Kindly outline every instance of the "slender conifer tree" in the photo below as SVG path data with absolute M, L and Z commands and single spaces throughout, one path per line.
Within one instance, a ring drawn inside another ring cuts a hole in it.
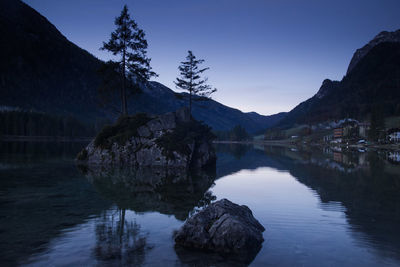
M 201 59 L 197 59 L 189 49 L 186 59 L 178 68 L 180 72 L 180 77 L 178 77 L 174 83 L 178 89 L 184 90 L 189 93 L 189 109 L 191 115 L 192 109 L 192 100 L 202 100 L 210 98 L 211 94 L 218 90 L 207 84 L 207 78 L 202 78 L 201 74 L 210 68 L 199 68 L 199 65 L 205 61 Z M 195 99 L 194 96 L 199 96 Z
M 120 91 L 122 110 L 122 114 L 125 115 L 128 113 L 127 100 L 127 88 L 133 87 L 126 83 L 133 83 L 136 85 L 148 81 L 153 76 L 157 76 L 157 74 L 151 70 L 150 63 L 151 59 L 147 57 L 147 50 L 148 44 L 146 40 L 144 31 L 138 27 L 137 23 L 131 18 L 128 12 L 128 7 L 124 5 L 122 12 L 115 20 L 116 29 L 111 33 L 111 37 L 108 42 L 104 42 L 101 49 L 109 51 L 115 56 L 119 56 L 119 61 L 115 62 L 119 64 L 119 70 L 121 78 L 121 86 Z

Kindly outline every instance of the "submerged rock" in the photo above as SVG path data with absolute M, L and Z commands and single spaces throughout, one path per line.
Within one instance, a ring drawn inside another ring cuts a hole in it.
M 251 210 L 246 206 L 233 203 L 226 199 L 222 199 L 210 205 L 206 208 L 187 220 L 185 224 L 175 233 L 175 243 L 179 246 L 217 252 L 224 254 L 233 254 L 239 259 L 246 261 L 253 259 L 260 249 L 261 245 L 264 240 L 262 234 L 265 229 L 253 216 Z
M 183 108 L 173 113 L 169 113 L 157 116 L 142 114 L 121 117 L 114 125 L 105 127 L 88 146 L 78 154 L 77 159 L 82 163 L 86 163 L 90 165 L 106 165 L 149 166 L 178 167 L 188 169 L 198 169 L 210 164 L 215 164 L 216 157 L 214 149 L 212 146 L 213 135 L 209 127 L 197 121 L 190 119 L 190 114 L 188 108 Z

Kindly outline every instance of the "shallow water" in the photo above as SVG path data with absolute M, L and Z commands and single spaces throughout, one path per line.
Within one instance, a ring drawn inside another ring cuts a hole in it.
M 160 171 L 106 170 L 77 169 L 72 158 L 85 145 L 78 143 L 0 143 L 0 255 L 1 265 L 56 266 L 128 265 L 141 266 L 233 266 L 236 262 L 219 256 L 174 248 L 172 233 L 181 226 L 186 218 L 212 201 L 223 198 L 248 206 L 256 217 L 266 228 L 262 247 L 249 266 L 400 266 L 400 167 L 387 152 L 345 152 L 298 150 L 273 147 L 257 147 L 237 145 L 217 145 L 218 158 L 216 171 L 190 176 L 180 173 L 174 175 L 172 180 L 160 179 Z

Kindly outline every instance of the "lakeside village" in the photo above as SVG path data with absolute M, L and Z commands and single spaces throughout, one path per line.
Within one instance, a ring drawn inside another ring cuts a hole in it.
M 279 141 L 289 143 L 295 145 L 310 144 L 327 148 L 333 152 L 342 152 L 343 150 L 356 149 L 360 152 L 365 152 L 369 149 L 381 149 L 388 150 L 387 159 L 394 163 L 400 163 L 400 127 L 393 127 L 400 124 L 400 118 L 394 118 L 386 119 L 382 125 L 368 122 L 362 122 L 349 118 L 340 120 L 321 123 L 313 125 L 303 125 L 284 130 L 278 129 L 269 129 L 264 136 L 264 141 Z

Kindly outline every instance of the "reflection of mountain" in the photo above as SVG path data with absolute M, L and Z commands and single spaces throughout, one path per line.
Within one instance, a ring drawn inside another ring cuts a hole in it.
M 399 176 L 383 172 L 384 164 L 381 160 L 376 158 L 371 161 L 371 169 L 347 173 L 324 169 L 318 166 L 312 165 L 294 165 L 290 173 L 298 179 L 298 180 L 318 192 L 322 202 L 339 201 L 346 207 L 346 214 L 350 224 L 357 230 L 369 235 L 377 247 L 384 251 L 389 252 L 388 246 L 398 252 L 400 251 L 400 241 L 399 236 L 400 232 L 398 228 L 400 224 L 400 189 Z
M 282 164 L 278 162 L 274 159 L 269 157 L 266 157 L 264 152 L 260 150 L 252 149 L 252 146 L 237 144 L 221 144 L 217 146 L 216 150 L 217 156 L 217 179 L 245 169 L 254 170 L 260 167 L 266 166 L 274 168 L 279 169 L 283 168 Z
M 317 150 L 303 150 L 295 151 L 280 147 L 264 147 L 264 151 L 252 149 L 251 146 L 244 146 L 240 148 L 233 146 L 226 145 L 217 147 L 217 178 L 244 169 L 254 169 L 260 167 L 269 167 L 283 171 L 287 171 L 299 181 L 317 192 L 322 203 L 339 202 L 346 208 L 345 213 L 349 223 L 354 230 L 367 235 L 364 239 L 357 238 L 357 240 L 370 243 L 382 253 L 394 253 L 400 256 L 400 231 L 398 227 L 400 223 L 400 166 L 391 164 L 383 160 L 384 156 L 373 152 L 369 153 L 363 153 L 351 152 L 345 153 Z
M 46 250 L 50 241 L 58 236 L 67 229 L 83 223 L 91 216 L 97 214 L 109 207 L 109 203 L 100 198 L 90 184 L 82 178 L 74 167 L 69 164 L 57 164 L 45 165 L 41 163 L 26 167 L 24 163 L 20 163 L 19 168 L 0 170 L 0 257 L 0 261 L 3 266 L 13 266 L 25 260 L 33 254 Z
M 195 207 L 202 206 L 210 202 L 214 197 L 207 191 L 212 185 L 215 179 L 215 171 L 203 172 L 192 174 L 180 169 L 148 168 L 131 169 L 129 168 L 88 168 L 84 169 L 88 179 L 100 193 L 100 194 L 116 203 L 120 209 L 129 209 L 137 212 L 156 211 L 165 214 L 173 214 L 178 220 L 184 220 Z
M 389 164 L 375 153 L 371 153 L 364 158 L 365 154 L 349 154 L 345 163 L 334 165 L 332 160 L 324 157 L 320 151 L 312 152 L 295 153 L 283 148 L 266 149 L 266 156 L 281 164 L 293 176 L 299 181 L 317 192 L 323 203 L 340 202 L 346 209 L 345 213 L 349 222 L 353 229 L 367 235 L 366 240 L 377 248 L 383 253 L 393 253 L 399 255 L 400 249 L 400 231 L 398 227 L 400 223 L 400 167 Z M 361 165 L 355 162 L 363 163 Z
M 24 168 L 26 164 L 35 163 L 46 161 L 59 161 L 60 159 L 64 159 L 69 161 L 76 157 L 77 153 L 82 150 L 82 148 L 86 146 L 87 142 L 18 142 L 6 142 L 0 141 L 0 160 L 2 164 L 14 164 L 17 162 L 24 162 Z

